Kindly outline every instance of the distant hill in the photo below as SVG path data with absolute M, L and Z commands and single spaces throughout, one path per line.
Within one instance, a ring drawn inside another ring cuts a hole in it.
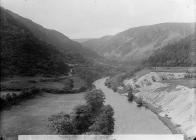
M 86 45 L 86 47 L 91 49 L 97 52 L 101 55 L 107 58 L 114 60 L 125 61 L 136 62 L 140 62 L 148 58 L 152 53 L 158 49 L 162 48 L 170 42 L 174 42 L 183 38 L 193 33 L 195 23 L 160 23 L 162 24 L 157 24 L 153 25 L 137 27 L 129 29 L 112 36 L 106 36 L 101 38 L 89 40 L 82 43 L 85 48 Z
M 91 38 L 83 38 L 79 39 L 72 39 L 75 41 L 80 43 L 93 39 Z
M 1 76 L 5 77 L 7 76 L 20 75 L 24 76 L 45 75 L 63 75 L 68 73 L 70 68 L 69 69 L 69 64 L 75 64 L 79 65 L 86 66 L 92 65 L 95 61 L 102 60 L 102 58 L 94 52 L 86 48 L 83 48 L 80 44 L 76 42 L 71 40 L 64 35 L 54 30 L 50 30 L 43 27 L 35 23 L 28 19 L 22 17 L 12 12 L 1 7 L 0 23 L 0 28 L 1 50 Z
M 193 34 L 185 38 L 175 42 L 171 43 L 167 45 L 163 48 L 159 49 L 153 53 L 150 57 L 146 62 L 148 65 L 156 67 L 157 66 L 166 66 L 170 67 L 179 66 L 196 66 L 196 33 Z

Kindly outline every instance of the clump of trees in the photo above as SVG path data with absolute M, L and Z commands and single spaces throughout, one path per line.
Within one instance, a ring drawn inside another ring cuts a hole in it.
M 105 100 L 105 96 L 103 92 L 100 90 L 92 90 L 85 95 L 86 104 L 75 107 L 73 112 L 71 114 L 61 113 L 54 115 L 49 118 L 50 127 L 58 134 L 104 134 L 108 135 L 113 133 L 114 129 L 114 119 L 113 117 L 114 113 L 113 108 L 109 105 L 104 105 Z
M 0 110 L 4 109 L 5 108 L 10 107 L 10 106 L 18 103 L 22 101 L 27 99 L 32 98 L 36 95 L 40 93 L 42 91 L 38 88 L 34 87 L 29 87 L 31 88 L 26 88 L 22 90 L 19 94 L 13 93 L 9 93 L 5 95 L 1 96 L 0 101 Z

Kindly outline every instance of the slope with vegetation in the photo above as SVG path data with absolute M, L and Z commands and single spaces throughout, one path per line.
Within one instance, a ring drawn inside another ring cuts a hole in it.
M 176 67 L 183 66 L 196 66 L 196 33 L 193 34 L 187 37 L 176 42 L 170 43 L 163 48 L 158 50 L 154 52 L 152 56 L 150 56 L 146 63 L 151 66 L 157 67 L 158 66 Z
M 41 74 L 46 75 L 54 75 L 65 74 L 69 71 L 69 67 L 65 62 L 66 58 L 59 52 L 56 50 L 50 45 L 45 42 L 39 40 L 22 24 L 13 18 L 12 16 L 2 9 L 1 8 L 0 25 L 1 49 L 1 76 L 4 77 L 16 75 L 20 75 L 24 76 L 26 75 L 33 76 Z
M 3 78 L 15 76 L 52 76 L 62 76 L 70 74 L 74 74 L 84 79 L 89 84 L 93 81 L 99 77 L 109 69 L 110 65 L 107 64 L 107 60 L 100 56 L 96 53 L 88 49 L 83 47 L 78 43 L 69 39 L 69 38 L 62 34 L 54 30 L 47 29 L 39 25 L 28 19 L 22 17 L 12 12 L 1 7 L 1 21 L 0 31 L 1 43 L 1 75 Z M 73 73 L 69 72 L 73 70 Z
M 82 43 L 86 47 L 96 51 L 97 52 L 101 55 L 111 59 L 114 60 L 125 61 L 129 61 L 137 63 L 148 58 L 154 51 L 165 46 L 166 45 L 170 42 L 173 42 L 189 35 L 194 32 L 194 27 L 195 23 L 160 23 L 162 24 L 158 24 L 146 26 L 135 27 L 111 36 L 106 36 L 101 38 L 88 40 Z

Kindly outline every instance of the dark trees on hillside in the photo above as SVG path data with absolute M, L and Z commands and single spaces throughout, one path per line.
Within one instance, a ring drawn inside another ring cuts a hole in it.
M 166 46 L 163 48 L 158 50 L 148 59 L 147 64 L 150 64 L 148 65 L 156 67 L 163 66 L 167 66 L 171 67 L 180 66 L 196 66 L 195 60 L 196 58 L 196 52 L 194 52 L 195 50 L 196 41 L 196 37 L 195 35 L 191 35 L 193 36 L 190 36 L 174 43 L 171 43 Z M 190 54 L 195 53 L 192 55 Z

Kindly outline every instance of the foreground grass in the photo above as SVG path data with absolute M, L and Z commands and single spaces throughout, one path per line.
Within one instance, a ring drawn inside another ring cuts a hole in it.
M 56 134 L 48 128 L 48 117 L 63 111 L 63 112 L 70 113 L 73 109 L 77 105 L 85 103 L 84 97 L 84 93 L 72 94 L 57 94 L 43 93 L 40 95 L 36 96 L 30 100 L 22 102 L 19 104 L 14 106 L 8 110 L 5 110 L 1 112 L 1 135 L 7 136 L 8 137 L 12 136 L 17 137 L 17 135 L 27 135 Z

